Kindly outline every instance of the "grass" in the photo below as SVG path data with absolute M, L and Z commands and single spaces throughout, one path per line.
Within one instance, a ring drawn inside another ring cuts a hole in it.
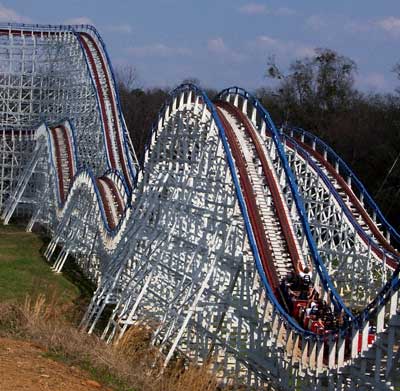
M 84 369 L 91 374 L 95 380 L 117 391 L 138 391 L 142 390 L 163 391 L 213 391 L 218 389 L 216 379 L 208 370 L 207 366 L 200 367 L 192 366 L 186 369 L 178 359 L 163 372 L 163 357 L 157 348 L 150 345 L 151 330 L 143 326 L 131 327 L 118 345 L 108 345 L 95 336 L 79 331 L 73 323 L 63 315 L 67 312 L 67 304 L 62 305 L 55 300 L 47 301 L 44 296 L 39 296 L 34 300 L 28 299 L 22 304 L 0 303 L 0 336 L 11 338 L 20 338 L 34 343 L 44 349 L 47 357 Z
M 79 367 L 84 370 L 90 374 L 92 379 L 96 379 L 100 383 L 105 385 L 110 386 L 116 391 L 135 391 L 135 389 L 120 378 L 116 375 L 111 372 L 110 368 L 106 367 L 102 367 L 100 368 L 95 366 L 89 361 L 79 361 Z M 61 362 L 70 366 L 76 365 L 75 360 L 70 359 L 63 353 L 48 352 L 43 354 L 43 357 L 45 357 L 55 361 Z
M 164 371 L 163 364 L 164 356 L 150 344 L 151 330 L 144 326 L 131 327 L 121 340 L 118 345 L 107 345 L 96 336 L 81 332 L 77 327 L 77 323 L 87 302 L 93 288 L 73 266 L 71 261 L 59 276 L 54 274 L 42 256 L 46 243 L 40 235 L 25 232 L 22 226 L 0 226 L 0 336 L 30 341 L 44 348 L 46 357 L 86 370 L 97 381 L 117 391 L 138 391 L 142 390 L 167 391 L 210 391 L 219 390 L 216 379 L 208 370 L 207 366 L 190 366 L 186 369 L 180 360 L 174 362 Z
M 82 290 L 71 281 L 63 275 L 57 275 L 53 273 L 41 254 L 44 246 L 43 240 L 39 235 L 25 232 L 21 226 L 8 226 L 0 225 L 0 297 L 2 301 L 15 300 L 22 303 L 27 295 L 32 296 L 54 294 L 59 296 L 62 302 L 72 302 L 83 296 Z

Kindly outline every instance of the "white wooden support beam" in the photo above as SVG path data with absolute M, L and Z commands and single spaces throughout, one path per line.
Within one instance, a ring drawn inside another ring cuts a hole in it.
M 316 342 L 317 347 L 316 366 L 316 374 L 317 376 L 322 373 L 323 369 L 324 350 L 325 346 L 323 339 L 318 339 Z
M 195 99 L 194 108 L 194 113 L 197 114 L 198 114 L 199 110 L 200 102 L 199 104 L 200 99 L 200 95 L 196 95 Z
M 263 140 L 266 136 L 266 123 L 263 119 L 261 122 L 261 129 L 260 133 Z
M 393 292 L 390 300 L 389 315 L 391 317 L 397 313 L 398 306 L 399 302 L 399 291 L 394 291 L 396 292 Z
M 362 335 L 361 338 L 361 353 L 365 352 L 368 348 L 368 343 L 369 325 L 369 321 L 368 321 L 364 323 L 361 330 Z
M 338 336 L 333 335 L 335 334 L 330 334 L 328 338 L 328 342 L 329 346 L 328 351 L 328 367 L 331 371 L 332 370 L 336 369 L 336 360 L 337 346 L 338 342 L 337 340 Z
M 179 108 L 177 109 L 182 110 L 183 110 L 184 106 L 184 102 L 185 94 L 183 91 L 180 95 L 179 104 Z
M 54 271 L 57 273 L 61 273 L 63 267 L 69 255 L 69 250 L 67 249 L 64 254 L 62 258 L 60 260 L 57 267 L 54 268 Z
M 206 104 L 203 104 L 203 108 L 201 117 L 201 121 L 203 124 L 206 120 L 208 110 Z
M 359 330 L 354 326 L 352 331 L 351 342 L 351 358 L 354 359 L 358 356 L 359 337 Z
M 391 372 L 393 364 L 393 359 L 395 343 L 395 336 L 396 328 L 392 326 L 388 328 L 387 335 L 387 339 L 386 343 L 387 343 L 386 354 L 387 360 L 386 362 L 385 373 L 386 378 L 390 372 Z
M 257 110 L 255 106 L 254 105 L 252 109 L 251 120 L 254 126 L 256 126 L 256 122 Z
M 305 374 L 307 369 L 309 365 L 309 340 L 303 337 L 301 341 L 301 358 L 299 364 L 303 374 Z
M 314 338 L 309 341 L 310 345 L 309 356 L 309 367 L 311 370 L 314 374 L 317 368 L 317 342 Z
M 239 103 L 239 95 L 237 94 L 235 94 L 234 101 L 234 103 L 233 103 L 235 107 L 238 107 Z
M 294 338 L 292 354 L 292 366 L 300 360 L 301 356 L 301 335 L 298 333 L 291 332 L 294 334 Z
M 195 311 L 198 303 L 203 293 L 206 288 L 211 277 L 214 271 L 217 259 L 215 255 L 214 258 L 210 265 L 206 275 L 191 305 L 176 337 L 168 353 L 164 362 L 164 367 L 166 367 L 171 359 L 178 344 L 185 330 L 188 323 Z
M 244 98 L 243 102 L 242 111 L 247 117 L 247 113 L 248 99 L 246 98 Z
M 338 335 L 337 350 L 338 357 L 337 358 L 337 371 L 340 373 L 344 365 L 345 351 L 346 337 L 344 336 Z

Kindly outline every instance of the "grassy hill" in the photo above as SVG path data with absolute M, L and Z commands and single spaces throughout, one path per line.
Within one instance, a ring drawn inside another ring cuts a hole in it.
M 72 302 L 79 298 L 82 293 L 79 287 L 72 282 L 69 274 L 64 275 L 60 274 L 58 275 L 52 272 L 48 263 L 46 263 L 42 255 L 45 244 L 44 240 L 37 234 L 28 233 L 20 226 L 8 226 L 0 225 L 0 301 L 6 301 L 11 300 L 24 301 L 27 295 L 34 297 L 41 294 L 46 296 L 53 295 L 65 302 Z
M 77 326 L 90 299 L 93 287 L 74 266 L 71 261 L 65 265 L 62 274 L 55 274 L 42 256 L 48 241 L 36 233 L 26 233 L 23 226 L 3 226 L 0 221 L 0 375 L 4 372 L 8 376 L 0 376 L 0 389 L 15 389 L 21 386 L 19 371 L 24 370 L 23 387 L 37 383 L 39 378 L 43 387 L 57 391 L 82 390 L 76 384 L 88 390 L 94 388 L 110 391 L 137 391 L 141 390 L 164 391 L 213 391 L 217 389 L 217 382 L 206 366 L 184 368 L 179 358 L 171 363 L 167 370 L 163 371 L 163 356 L 158 349 L 150 344 L 151 332 L 146 326 L 140 325 L 130 328 L 118 345 L 107 345 L 95 335 L 89 335 L 79 330 Z M 14 364 L 20 356 L 26 357 L 22 369 Z M 43 359 L 50 360 L 47 364 L 43 364 Z M 31 390 L 40 390 L 32 386 Z

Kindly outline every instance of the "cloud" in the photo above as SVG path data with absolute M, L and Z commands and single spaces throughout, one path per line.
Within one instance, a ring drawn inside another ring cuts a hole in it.
M 107 30 L 111 32 L 128 34 L 132 33 L 133 30 L 131 25 L 127 24 L 122 24 L 120 25 L 110 25 L 106 27 L 106 31 Z
M 257 42 L 263 45 L 268 46 L 275 46 L 279 45 L 279 41 L 278 40 L 265 35 L 261 35 L 263 36 L 258 36 L 256 39 Z
M 262 4 L 254 3 L 249 3 L 244 5 L 239 8 L 239 12 L 243 13 L 244 14 L 253 15 L 264 14 L 268 13 L 268 10 L 266 6 Z
M 345 30 L 351 33 L 361 33 L 363 34 L 371 30 L 371 27 L 373 27 L 373 24 L 369 21 L 354 20 L 350 20 L 343 25 L 344 29 Z
M 302 45 L 301 44 L 299 45 L 295 44 L 294 52 L 295 52 L 297 56 L 304 57 L 311 57 L 315 55 L 315 48 L 310 46 Z
M 274 10 L 274 9 L 269 8 L 263 4 L 255 3 L 248 3 L 238 8 L 238 11 L 243 14 L 252 15 L 266 15 L 268 14 L 276 16 L 289 16 L 293 15 L 297 12 L 296 11 L 290 8 L 286 7 L 281 7 Z
M 313 30 L 318 31 L 322 30 L 327 24 L 327 23 L 322 16 L 318 15 L 312 15 L 306 19 L 306 26 Z
M 211 39 L 207 42 L 207 48 L 209 52 L 222 58 L 229 61 L 240 62 L 245 59 L 245 55 L 234 50 L 230 48 L 225 44 L 224 40 L 220 36 L 215 38 Z
M 385 31 L 394 35 L 400 35 L 400 18 L 396 18 L 396 17 L 391 16 L 386 18 L 376 21 L 376 26 Z
M 296 11 L 290 8 L 286 7 L 281 7 L 274 11 L 275 16 L 276 15 L 279 16 L 291 16 L 296 14 Z
M 159 57 L 180 56 L 187 56 L 192 54 L 191 50 L 186 48 L 174 47 L 169 46 L 161 43 L 154 43 L 156 44 L 147 45 L 136 47 L 130 47 L 126 49 L 127 53 L 139 57 Z
M 0 22 L 10 22 L 23 23 L 27 23 L 31 22 L 31 19 L 27 17 L 23 16 L 19 14 L 14 10 L 10 8 L 5 7 L 1 2 L 0 4 Z
M 358 81 L 360 84 L 370 88 L 381 90 L 386 90 L 390 87 L 385 77 L 382 73 L 373 72 L 368 74 L 360 76 L 358 79 Z
M 349 33 L 364 34 L 371 32 L 383 31 L 397 37 L 400 36 L 400 17 L 396 17 L 392 16 L 381 19 L 375 20 L 368 19 L 366 20 L 350 18 L 342 15 L 332 15 L 328 16 L 318 15 L 311 15 L 306 19 L 305 24 L 310 30 L 321 32 L 323 29 L 325 33 L 336 30 L 337 26 L 340 22 L 341 30 Z
M 368 20 L 358 20 L 352 19 L 344 23 L 343 24 L 343 29 L 348 32 L 353 33 L 366 35 L 364 34 L 368 33 L 387 33 L 395 37 L 400 37 L 400 18 L 391 16 L 382 19 Z
M 267 50 L 286 56 L 293 56 L 293 55 L 302 57 L 307 56 L 311 56 L 315 54 L 314 47 L 297 42 L 293 41 L 285 41 L 270 37 L 271 36 L 263 35 L 257 37 L 255 41 L 252 45 L 254 47 L 258 50 Z
M 217 37 L 219 38 L 210 39 L 207 44 L 208 49 L 213 52 L 218 53 L 224 52 L 224 51 L 228 50 L 223 39 L 221 37 Z
M 79 16 L 81 17 L 76 17 L 68 19 L 64 21 L 64 24 L 73 25 L 93 25 L 94 23 L 90 18 L 83 16 Z
M 395 37 L 400 37 L 400 18 L 391 16 L 382 19 L 368 20 L 352 20 L 347 22 L 343 24 L 344 29 L 349 32 L 353 33 L 364 34 L 373 32 L 376 33 L 378 32 L 383 33 L 381 32 L 387 33 Z

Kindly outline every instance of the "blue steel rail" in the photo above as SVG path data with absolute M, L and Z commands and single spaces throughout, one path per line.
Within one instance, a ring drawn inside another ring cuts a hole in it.
M 284 142 L 288 143 L 290 148 L 292 148 L 297 151 L 300 155 L 313 169 L 322 180 L 329 191 L 332 194 L 346 216 L 359 235 L 363 238 L 368 245 L 382 255 L 382 262 L 387 258 L 393 259 L 396 263 L 396 267 L 400 262 L 400 258 L 398 255 L 394 254 L 379 246 L 374 239 L 366 233 L 347 206 L 338 192 L 338 191 L 333 185 L 325 173 L 316 163 L 308 151 L 307 151 L 296 142 L 296 139 L 291 137 L 284 133 L 281 136 Z
M 113 230 L 109 224 L 104 207 L 102 198 L 96 181 L 96 177 L 90 168 L 79 168 L 79 163 L 76 150 L 73 148 L 74 159 L 76 163 L 77 171 L 72 179 L 64 202 L 63 202 L 59 193 L 58 186 L 55 186 L 56 190 L 57 205 L 59 209 L 63 209 L 72 195 L 72 189 L 77 178 L 86 174 L 90 178 L 95 194 L 100 212 L 101 219 L 104 227 L 107 233 L 110 237 L 114 237 L 118 233 L 122 223 L 125 218 L 128 209 L 130 205 L 129 202 L 126 206 L 117 226 Z M 54 173 L 54 177 L 58 179 L 58 174 L 55 163 L 53 159 L 51 136 L 48 125 L 45 124 L 47 135 L 47 141 L 50 153 L 49 154 L 50 164 Z M 121 179 L 125 190 L 127 189 L 127 186 L 123 179 L 123 177 L 119 171 L 115 170 L 107 170 L 104 174 L 114 173 Z M 72 139 L 74 144 L 75 138 L 73 128 L 71 126 Z
M 311 257 L 324 287 L 329 294 L 333 304 L 338 311 L 343 310 L 349 319 L 354 319 L 354 316 L 346 306 L 333 284 L 325 266 L 320 256 L 307 219 L 307 214 L 305 209 L 303 200 L 299 192 L 295 177 L 289 165 L 280 137 L 279 133 L 268 112 L 256 98 L 240 87 L 232 87 L 222 91 L 217 95 L 216 99 L 223 99 L 226 95 L 233 94 L 238 94 L 252 104 L 256 109 L 261 117 L 265 122 L 270 132 L 284 170 L 304 231 L 311 253 Z
M 322 282 L 329 292 L 336 307 L 344 310 L 348 317 L 348 320 L 341 331 L 347 333 L 352 324 L 358 324 L 360 316 L 365 319 L 370 314 L 389 300 L 391 292 L 399 289 L 399 267 L 394 273 L 391 279 L 382 289 L 375 299 L 364 311 L 359 317 L 355 318 L 351 313 L 337 293 L 320 258 L 307 221 L 305 210 L 294 176 L 288 164 L 278 132 L 268 113 L 256 99 L 242 89 L 235 87 L 223 91 L 217 96 L 221 97 L 229 93 L 237 93 L 252 103 L 268 126 L 272 134 L 272 139 L 275 144 L 291 189 L 311 251 L 312 257 Z M 187 84 L 179 87 L 172 92 L 169 99 L 160 113 L 159 119 L 173 98 L 186 91 L 192 91 L 201 97 L 209 110 L 216 125 L 224 148 L 239 204 L 244 220 L 246 231 L 248 235 L 250 246 L 254 255 L 257 269 L 269 299 L 273 304 L 275 309 L 285 320 L 290 326 L 305 337 L 313 336 L 319 338 L 313 333 L 300 327 L 282 307 L 274 295 L 263 270 L 244 201 L 234 163 L 223 127 L 217 114 L 214 106 L 204 91 L 193 85 Z M 81 32 L 92 32 L 100 43 L 106 58 L 112 79 L 113 91 L 115 95 L 118 113 L 123 131 L 123 142 L 129 166 L 132 174 L 131 158 L 129 150 L 127 131 L 121 112 L 120 98 L 116 87 L 114 74 L 105 45 L 94 26 L 51 26 L 19 24 L 0 25 L 0 28 L 10 30 L 19 29 L 29 32 L 35 31 L 40 35 L 44 36 L 46 31 L 50 33 L 61 33 L 68 31 L 75 34 Z M 116 234 L 124 217 L 120 220 L 120 224 L 113 230 L 109 229 L 101 199 L 93 173 L 87 169 L 79 169 L 72 182 L 72 184 L 81 173 L 87 173 L 91 179 L 97 198 L 102 219 L 108 233 L 112 236 Z M 386 220 L 354 174 L 352 176 L 361 191 L 375 209 L 381 220 L 386 223 L 386 227 L 395 239 L 400 241 L 400 236 Z M 155 137 L 157 127 L 153 127 L 150 137 Z M 340 159 L 336 159 L 343 167 L 347 167 Z M 137 180 L 137 171 L 133 176 L 135 183 Z M 147 143 L 146 150 L 150 149 L 150 143 Z M 353 174 L 349 168 L 349 174 Z M 140 168 L 143 168 L 143 161 Z
M 305 330 L 288 314 L 275 297 L 273 290 L 268 281 L 262 264 L 261 259 L 256 243 L 250 220 L 244 199 L 232 154 L 227 139 L 224 128 L 218 115 L 215 107 L 204 91 L 192 85 L 187 85 L 187 88 L 193 88 L 203 99 L 208 109 L 211 113 L 214 121 L 218 129 L 219 135 L 222 141 L 227 160 L 234 184 L 237 197 L 245 224 L 246 231 L 248 235 L 250 246 L 254 256 L 257 269 L 267 293 L 269 300 L 273 303 L 274 307 L 285 320 L 298 332 L 304 336 L 315 336 L 315 334 L 307 330 Z
M 250 246 L 254 256 L 257 269 L 269 299 L 273 304 L 275 309 L 294 329 L 305 337 L 313 336 L 319 338 L 321 337 L 308 330 L 304 330 L 285 310 L 277 300 L 273 291 L 269 284 L 262 266 L 261 260 L 255 240 L 247 210 L 242 193 L 232 155 L 226 137 L 224 129 L 213 104 L 204 91 L 193 85 L 189 84 L 185 84 L 180 86 L 171 92 L 169 97 L 159 112 L 158 119 L 162 118 L 166 110 L 171 104 L 175 98 L 179 97 L 181 93 L 192 91 L 201 97 L 212 115 L 218 130 L 221 140 L 223 144 L 239 204 L 245 224 L 246 231 L 248 235 Z M 352 327 L 361 325 L 363 321 L 367 320 L 383 305 L 387 303 L 390 298 L 390 293 L 400 289 L 399 275 L 400 265 L 393 274 L 392 278 L 386 283 L 377 296 L 364 310 L 357 318 L 351 317 L 352 321 L 348 322 L 340 331 L 344 336 L 350 332 Z M 94 174 L 89 169 L 82 169 L 77 172 L 73 181 L 80 175 L 85 173 L 90 177 L 96 196 L 102 220 L 105 228 L 111 237 L 115 236 L 118 232 L 129 206 L 126 207 L 124 215 L 115 229 L 110 229 L 96 181 Z M 153 126 L 149 135 L 149 140 L 146 146 L 146 151 L 150 151 L 151 138 L 157 137 L 157 126 Z M 334 189 L 326 178 L 328 187 L 333 191 Z M 122 179 L 120 171 L 113 171 Z M 280 136 L 277 131 L 277 139 L 281 145 Z M 141 163 L 141 171 L 144 167 L 144 160 Z M 309 155 L 307 151 L 303 150 L 305 155 Z M 320 170 L 318 166 L 313 168 Z M 291 171 L 290 167 L 287 168 Z
M 400 272 L 400 257 L 395 254 L 389 253 L 384 249 L 379 247 L 376 242 L 369 237 L 355 219 L 353 215 L 345 204 L 342 198 L 339 194 L 326 175 L 311 157 L 310 153 L 300 146 L 295 139 L 283 133 L 281 137 L 285 140 L 289 141 L 296 150 L 316 172 L 333 195 L 343 211 L 359 234 L 366 239 L 371 247 L 382 253 L 384 257 L 391 257 L 398 263 L 391 277 L 380 290 L 377 295 L 363 310 L 360 315 L 356 317 L 356 324 L 360 326 L 374 316 L 380 308 L 389 302 L 391 296 L 390 294 L 399 290 L 400 286 L 399 274 Z
M 312 338 L 322 339 L 323 337 L 301 327 L 281 305 L 278 301 L 266 277 L 255 240 L 247 210 L 239 182 L 233 158 L 226 137 L 224 129 L 213 104 L 205 93 L 194 85 L 187 84 L 179 87 L 172 91 L 169 98 L 160 111 L 158 118 L 161 118 L 172 101 L 182 93 L 191 91 L 200 96 L 203 100 L 211 114 L 218 129 L 219 135 L 223 144 L 227 160 L 234 184 L 236 194 L 244 221 L 251 249 L 253 253 L 257 270 L 259 274 L 269 300 L 273 303 L 274 308 L 285 321 L 289 325 L 297 332 L 305 338 Z M 391 294 L 400 288 L 399 274 L 400 270 L 399 266 L 388 283 L 383 287 L 377 296 L 364 310 L 360 315 L 355 318 L 352 316 L 351 320 L 346 322 L 339 331 L 341 335 L 348 335 L 354 327 L 361 327 L 362 322 L 368 319 L 390 300 Z M 115 229 L 110 229 L 99 190 L 96 182 L 96 178 L 90 169 L 80 169 L 76 174 L 69 189 L 71 189 L 76 178 L 83 174 L 87 174 L 90 178 L 95 193 L 103 224 L 108 234 L 112 237 L 117 234 L 126 215 L 126 211 L 130 206 L 126 207 L 124 215 Z M 157 133 L 157 128 L 155 125 L 150 132 L 150 137 L 156 137 Z M 147 151 L 150 147 L 150 141 L 147 145 Z M 55 168 L 53 160 L 51 165 Z M 121 175 L 117 170 L 116 175 Z M 68 199 L 70 191 L 67 196 Z
M 339 174 L 343 177 L 351 178 L 351 190 L 357 195 L 354 190 L 358 191 L 358 198 L 362 197 L 364 201 L 370 209 L 377 217 L 390 235 L 392 240 L 393 238 L 399 249 L 400 247 L 400 233 L 389 223 L 376 203 L 365 187 L 354 172 L 346 163 L 329 145 L 313 134 L 299 127 L 294 127 L 287 130 L 292 131 L 300 136 L 304 136 L 304 140 L 312 146 L 314 144 L 316 149 L 318 146 L 321 153 L 326 153 L 326 160 L 330 163 L 337 164 Z
M 103 40 L 95 27 L 91 25 L 58 25 L 60 26 L 47 25 L 14 23 L 0 23 L 0 31 L 8 32 L 9 34 L 20 33 L 21 35 L 32 33 L 38 34 L 43 37 L 46 33 L 62 33 L 69 32 L 77 37 L 81 33 L 89 34 L 98 41 L 100 45 L 99 48 L 104 54 L 106 61 L 106 66 L 109 70 L 111 78 L 112 93 L 115 97 L 117 109 L 117 113 L 122 129 L 123 145 L 125 152 L 126 159 L 133 182 L 136 182 L 137 171 L 132 165 L 132 154 L 130 140 L 127 128 L 124 120 L 123 120 L 121 104 L 119 93 L 116 82 L 115 74 L 112 66 L 106 46 Z M 89 70 L 86 56 L 84 56 L 87 65 L 90 78 L 93 85 L 95 85 L 92 74 Z M 107 160 L 107 165 L 111 170 L 106 143 L 105 145 Z M 97 108 L 101 119 L 101 112 L 99 107 L 97 93 L 96 95 Z M 85 52 L 79 40 L 77 40 L 83 53 Z M 105 138 L 103 122 L 101 124 L 104 138 Z M 130 189 L 129 194 L 132 193 Z
M 363 310 L 360 314 L 355 317 L 352 315 L 345 324 L 341 327 L 339 331 L 341 335 L 349 335 L 354 328 L 359 329 L 364 322 L 370 319 L 377 311 L 388 303 L 393 293 L 397 292 L 400 288 L 400 281 L 399 277 L 400 271 L 400 263 L 389 280 L 380 290 L 376 296 Z M 302 198 L 298 191 L 297 183 L 289 166 L 280 136 L 267 111 L 256 98 L 243 89 L 236 87 L 232 87 L 222 91 L 217 95 L 216 99 L 220 99 L 229 94 L 237 94 L 246 99 L 256 108 L 263 119 L 265 119 L 271 133 L 272 137 L 285 168 L 293 182 L 291 184 L 296 191 L 299 202 L 303 203 Z M 304 219 L 305 224 L 309 227 L 304 207 L 303 205 L 303 213 L 299 215 Z M 325 267 L 320 270 L 325 272 L 330 282 L 330 278 Z M 315 247 L 320 262 L 322 262 L 319 256 L 318 251 Z M 304 150 L 305 155 L 310 154 Z M 311 230 L 309 232 L 312 238 Z M 309 155 L 308 159 L 312 160 Z M 330 184 L 331 189 L 334 187 Z M 333 291 L 338 294 L 336 290 Z

